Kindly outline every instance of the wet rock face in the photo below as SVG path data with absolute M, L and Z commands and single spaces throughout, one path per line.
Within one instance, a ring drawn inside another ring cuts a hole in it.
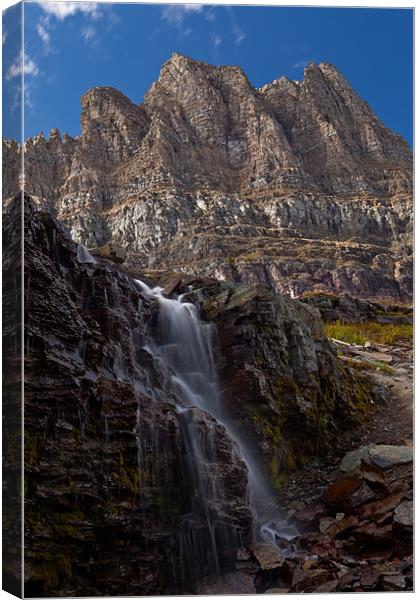
M 193 591 L 200 582 L 211 581 L 233 567 L 238 550 L 252 539 L 247 470 L 226 430 L 205 411 L 197 408 L 179 411 L 177 395 L 164 364 L 145 348 L 157 318 L 158 304 L 136 284 L 131 267 L 119 266 L 107 258 L 94 258 L 77 244 L 49 213 L 38 211 L 25 199 L 26 338 L 25 343 L 25 532 L 26 591 L 28 595 L 144 595 Z M 340 367 L 323 331 L 317 311 L 296 301 L 280 298 L 260 284 L 248 287 L 196 278 L 188 282 L 173 277 L 167 281 L 166 293 L 189 292 L 189 298 L 199 307 L 202 318 L 215 323 L 220 344 L 215 348 L 224 408 L 248 438 L 275 485 L 281 485 L 285 472 L 332 445 L 335 431 L 350 424 L 365 411 L 370 395 L 368 380 L 355 381 L 350 370 Z M 200 453 L 200 485 L 191 463 L 190 429 L 197 431 Z M 220 491 L 206 511 L 200 493 L 217 482 Z M 214 546 L 218 549 L 216 565 L 208 549 Z M 212 482 L 206 472 L 218 478 Z
M 158 80 L 152 85 L 140 107 L 112 88 L 93 88 L 82 97 L 82 135 L 75 139 L 53 130 L 48 138 L 41 135 L 25 143 L 26 190 L 70 228 L 73 238 L 91 248 L 110 242 L 126 247 L 135 265 L 219 276 L 229 281 L 267 283 L 276 291 L 298 297 L 308 290 L 337 290 L 365 297 L 383 297 L 406 301 L 412 297 L 412 154 L 403 139 L 386 128 L 333 65 L 308 65 L 301 83 L 282 78 L 255 90 L 239 67 L 215 67 L 175 54 L 163 66 Z M 18 145 L 6 141 L 5 193 L 16 189 Z
M 2 466 L 3 491 L 2 504 L 3 544 L 3 587 L 16 596 L 22 596 L 22 520 L 21 516 L 22 502 L 22 474 L 21 470 L 22 442 L 22 325 L 21 319 L 23 258 L 22 253 L 22 235 L 20 201 L 9 203 L 3 203 L 2 224 L 2 338 L 3 359 L 2 400 L 2 429 L 3 443 Z
M 65 231 L 49 213 L 35 212 L 28 200 L 25 217 L 26 334 L 25 351 L 25 535 L 26 594 L 37 596 L 66 595 L 147 595 L 189 590 L 195 578 L 213 574 L 209 566 L 207 549 L 212 543 L 223 547 L 227 555 L 219 558 L 223 567 L 235 556 L 241 535 L 244 542 L 250 536 L 251 516 L 248 504 L 247 473 L 224 430 L 206 412 L 188 414 L 189 424 L 201 432 L 203 462 L 211 439 L 212 460 L 223 490 L 216 512 L 210 516 L 213 537 L 209 540 L 209 525 L 197 506 L 196 491 L 189 470 L 189 449 L 176 406 L 176 397 L 165 384 L 168 378 L 164 370 L 143 347 L 147 336 L 147 322 L 154 318 L 156 306 L 144 297 L 135 281 L 107 260 L 95 262 L 73 242 Z M 194 551 L 193 572 L 188 547 Z
M 302 465 L 313 456 L 321 454 L 334 446 L 337 432 L 353 425 L 369 412 L 371 393 L 370 380 L 341 367 L 334 351 L 325 336 L 322 323 L 316 310 L 299 302 L 275 295 L 265 286 L 257 284 L 247 287 L 215 282 L 213 286 L 207 285 L 198 292 L 202 299 L 200 305 L 203 316 L 216 324 L 221 346 L 220 378 L 225 405 L 240 426 L 254 441 L 274 485 L 280 488 L 288 471 Z

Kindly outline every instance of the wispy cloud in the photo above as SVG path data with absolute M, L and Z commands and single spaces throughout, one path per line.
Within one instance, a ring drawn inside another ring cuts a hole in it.
M 173 5 L 165 5 L 161 10 L 161 19 L 168 25 L 176 27 L 180 36 L 189 36 L 193 31 L 186 21 L 193 15 L 200 15 L 200 17 L 212 23 L 216 23 L 217 13 L 217 9 L 222 7 L 194 4 L 181 4 Z M 228 12 L 231 25 L 231 35 L 227 37 L 238 47 L 246 37 L 246 34 L 237 22 L 234 14 L 230 6 L 224 6 Z M 221 36 L 215 30 L 210 36 L 210 41 L 212 45 L 216 50 L 221 44 L 223 40 Z
M 82 36 L 86 43 L 94 39 L 96 35 L 96 30 L 91 26 L 87 26 L 82 29 Z
M 211 41 L 213 45 L 215 48 L 216 49 L 220 46 L 223 40 L 220 34 L 213 34 L 211 38 Z
M 97 52 L 101 47 L 101 37 L 98 33 L 98 29 L 91 25 L 87 25 L 81 29 L 81 36 L 85 43 L 94 53 L 91 57 L 93 60 L 96 56 Z
M 295 62 L 292 67 L 292 70 L 297 70 L 306 67 L 309 61 L 307 60 L 302 60 Z
M 45 54 L 56 51 L 54 48 L 52 32 L 62 23 L 67 19 L 79 15 L 83 18 L 85 25 L 80 28 L 80 36 L 92 49 L 97 50 L 100 46 L 100 42 L 97 29 L 90 24 L 93 22 L 103 21 L 103 28 L 107 34 L 119 21 L 118 17 L 111 11 L 111 5 L 106 5 L 95 2 L 49 2 L 40 0 L 36 3 L 41 7 L 45 14 L 41 16 L 36 26 L 36 30 L 41 40 Z
M 2 45 L 4 45 L 7 39 L 7 34 L 6 30 L 3 29 L 2 34 Z
M 37 65 L 33 59 L 32 59 L 26 52 L 23 61 L 20 52 L 10 66 L 6 74 L 6 80 L 10 81 L 11 80 L 16 77 L 20 77 L 23 71 L 23 75 L 37 76 L 39 73 L 39 69 Z
M 212 22 L 216 19 L 216 15 L 215 13 L 217 6 L 211 6 L 205 11 L 204 15 L 207 20 Z
M 170 24 L 174 25 L 181 26 L 182 24 L 189 15 L 196 13 L 201 13 L 203 10 L 203 5 L 197 4 L 179 4 L 177 5 L 168 5 L 163 8 L 161 12 L 163 20 Z
M 49 29 L 50 25 L 50 16 L 46 15 L 48 16 L 41 17 L 38 22 L 36 26 L 36 30 L 42 42 L 45 53 L 48 54 L 51 50 L 51 37 Z
M 234 24 L 233 27 L 233 31 L 236 45 L 240 45 L 245 38 L 246 38 L 246 35 L 242 29 L 236 24 Z
M 62 21 L 69 16 L 76 14 L 78 12 L 84 13 L 89 15 L 93 18 L 99 18 L 101 14 L 101 11 L 98 3 L 94 2 L 48 2 L 39 0 L 37 3 L 47 13 Z
M 239 25 L 236 19 L 233 11 L 231 6 L 225 6 L 225 8 L 228 13 L 231 24 L 231 28 L 234 41 L 236 46 L 240 45 L 246 37 L 246 34 Z
M 24 90 L 25 106 L 31 109 L 34 108 L 33 97 L 33 90 L 36 86 L 34 80 L 29 80 L 25 79 L 24 86 Z

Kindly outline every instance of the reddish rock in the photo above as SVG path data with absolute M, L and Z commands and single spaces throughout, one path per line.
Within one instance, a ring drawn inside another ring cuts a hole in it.
M 333 572 L 321 569 L 316 569 L 307 571 L 300 570 L 295 573 L 291 590 L 292 593 L 309 592 L 314 592 L 315 589 L 327 583 L 335 580 L 335 576 Z
M 373 568 L 364 568 L 361 573 L 360 582 L 360 586 L 365 591 L 375 591 L 378 587 L 381 576 L 381 571 Z
M 328 510 L 326 506 L 323 502 L 319 502 L 312 504 L 297 512 L 293 515 L 293 519 L 303 524 L 307 525 L 311 523 L 317 519 L 321 516 L 327 513 Z
M 359 523 L 359 519 L 355 516 L 351 515 L 345 517 L 339 521 L 333 524 L 325 530 L 324 535 L 327 537 L 334 538 L 338 535 L 347 530 L 355 527 Z
M 380 516 L 384 515 L 398 506 L 404 494 L 395 494 L 376 501 L 367 503 L 360 507 L 357 511 L 360 519 L 364 519 L 377 520 Z
M 163 295 L 168 298 L 177 291 L 182 284 L 182 279 L 179 277 L 174 277 L 167 283 L 162 291 L 162 295 Z
M 387 542 L 393 539 L 392 526 L 391 524 L 383 525 L 385 526 L 380 527 L 373 523 L 365 522 L 367 523 L 362 524 L 357 528 L 352 530 L 352 534 L 356 540 L 361 541 L 365 541 L 375 543 Z
M 274 569 L 279 568 L 283 565 L 284 561 L 284 557 L 279 548 L 275 544 L 263 543 L 255 543 L 250 546 L 250 549 L 253 554 L 258 562 L 260 566 L 263 570 L 270 570 Z
M 352 495 L 357 491 L 358 491 L 362 484 L 362 480 L 358 477 L 354 476 L 341 476 L 336 481 L 326 488 L 322 495 L 322 500 L 329 505 L 340 506 L 348 504 Z

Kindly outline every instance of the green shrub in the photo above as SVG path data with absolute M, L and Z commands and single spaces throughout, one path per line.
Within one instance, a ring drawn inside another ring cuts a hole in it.
M 412 342 L 413 336 L 413 324 L 385 324 L 374 321 L 370 321 L 362 323 L 356 323 L 346 324 L 338 321 L 326 324 L 325 330 L 328 337 L 336 339 L 353 344 L 364 345 L 367 341 L 387 345 L 397 345 L 402 342 Z

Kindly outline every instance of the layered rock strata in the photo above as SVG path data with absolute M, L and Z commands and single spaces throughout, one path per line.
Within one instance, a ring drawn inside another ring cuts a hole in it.
M 25 142 L 26 190 L 69 227 L 74 239 L 90 247 L 103 245 L 110 241 L 126 248 L 131 262 L 139 266 L 213 275 L 230 281 L 267 283 L 274 290 L 296 296 L 313 289 L 346 291 L 359 296 L 410 300 L 412 292 L 412 153 L 403 139 L 386 128 L 333 65 L 309 63 L 300 82 L 283 77 L 256 90 L 239 67 L 214 67 L 175 53 L 163 66 L 158 80 L 153 84 L 139 107 L 114 88 L 93 88 L 82 97 L 81 135 L 75 139 L 54 129 L 46 139 L 42 134 Z M 15 188 L 11 181 L 16 175 L 12 160 L 18 160 L 19 146 L 5 142 L 7 160 L 5 193 Z

